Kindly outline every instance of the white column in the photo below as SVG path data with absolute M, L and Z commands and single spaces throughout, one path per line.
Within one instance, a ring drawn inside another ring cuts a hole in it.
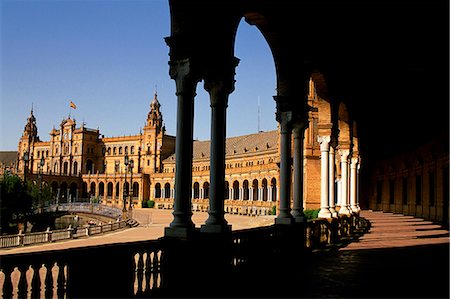
M 251 188 L 249 188 L 249 200 L 252 201 L 253 201 L 253 187 Z
M 330 146 L 329 157 L 329 203 L 330 211 L 332 215 L 332 217 L 337 217 L 337 213 L 335 209 L 335 150 L 333 146 Z
M 337 206 L 341 207 L 342 203 L 342 185 L 341 181 L 342 182 L 341 178 L 338 178 L 336 183 L 337 185 L 337 201 L 336 206 Z
M 350 215 L 351 211 L 350 213 L 348 202 L 348 184 L 349 186 L 348 179 L 348 160 L 349 150 L 340 150 L 341 158 L 341 186 L 342 190 L 341 199 L 341 207 L 339 211 L 339 215 Z
M 329 144 L 331 140 L 330 136 L 318 136 L 318 142 L 320 143 L 321 157 L 321 208 L 318 215 L 319 218 L 331 218 L 332 216 L 328 206 L 329 200 L 329 148 L 330 148 Z
M 270 186 L 268 186 L 268 201 L 272 201 L 272 187 Z
M 357 157 L 353 157 L 351 158 L 350 171 L 350 203 L 352 212 L 358 214 L 359 212 L 357 205 L 356 199 L 357 193 L 357 169 L 358 159 Z
M 356 188 L 356 203 L 358 214 L 361 210 L 361 208 L 359 204 L 360 200 L 360 167 L 361 165 L 360 158 L 357 167 L 357 171 Z
M 239 189 L 239 200 L 241 200 L 242 202 L 243 198 L 243 189 L 241 186 Z

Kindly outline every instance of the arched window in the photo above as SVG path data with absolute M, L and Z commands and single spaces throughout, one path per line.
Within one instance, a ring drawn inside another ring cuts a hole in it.
M 76 160 L 73 165 L 73 175 L 78 175 L 78 163 Z
M 233 199 L 235 200 L 239 199 L 239 183 L 238 181 L 234 181 L 233 184 Z
M 134 198 L 139 196 L 139 184 L 138 182 L 134 182 L 133 184 L 132 193 L 132 197 Z
M 122 153 L 122 147 L 119 147 L 119 155 L 123 154 Z
M 115 146 L 113 149 L 113 155 L 116 155 L 117 153 L 117 149 Z
M 125 146 L 124 152 L 126 153 L 124 154 L 128 154 L 128 146 Z
M 104 184 L 105 183 L 101 182 L 99 184 L 99 196 L 104 196 Z
M 96 192 L 96 186 L 95 182 L 91 182 L 90 187 L 90 191 L 89 191 L 92 196 L 95 196 Z
M 225 181 L 224 192 L 224 199 L 229 199 L 229 182 L 227 181 Z
M 134 154 L 134 146 L 131 146 L 130 150 L 130 154 Z
M 209 183 L 207 182 L 206 181 L 203 185 L 203 191 L 204 197 L 202 198 L 207 199 L 209 198 Z
M 196 182 L 194 184 L 194 197 L 192 198 L 197 199 L 199 198 L 199 184 L 200 183 Z
M 107 152 L 108 155 L 111 155 L 111 149 L 112 148 L 108 147 Z
M 248 180 L 244 180 L 243 185 L 243 200 L 248 200 L 249 198 L 249 185 Z
M 69 193 L 70 201 L 73 202 L 75 202 L 77 199 L 77 191 L 78 187 L 76 183 L 72 183 L 70 184 Z
M 155 198 L 161 198 L 161 187 L 160 183 L 156 183 L 155 186 Z
M 120 195 L 120 184 L 118 181 L 116 184 L 115 195 L 115 196 L 117 199 Z
M 264 178 L 262 181 L 262 199 L 263 201 L 267 201 L 268 199 L 268 192 L 267 183 L 267 179 Z
M 129 192 L 130 188 L 129 189 L 129 184 L 128 182 L 124 182 L 123 187 L 123 196 L 125 196 L 125 197 L 129 196 Z
M 68 161 L 64 162 L 63 167 L 63 174 L 66 175 L 68 174 L 68 162 L 66 162 Z
M 113 191 L 113 183 L 111 182 L 110 181 L 107 185 L 107 197 L 112 197 Z
M 54 174 L 57 174 L 58 170 L 58 164 L 55 162 L 53 169 Z
M 259 199 L 258 196 L 258 180 L 256 179 L 254 179 L 252 183 L 253 199 L 255 201 L 257 201 Z
M 166 183 L 164 187 L 164 198 L 168 198 L 172 197 L 170 195 L 170 184 L 168 183 Z
M 272 190 L 271 199 L 272 201 L 276 201 L 277 199 L 277 183 L 275 178 L 272 178 L 271 182 L 271 186 Z
M 93 161 L 89 159 L 86 162 L 86 170 L 88 174 L 94 173 L 93 172 Z

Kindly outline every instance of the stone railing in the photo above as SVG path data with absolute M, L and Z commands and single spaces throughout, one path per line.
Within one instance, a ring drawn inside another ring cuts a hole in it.
M 127 227 L 127 221 L 121 221 L 117 222 L 99 225 L 91 225 L 83 227 L 74 228 L 70 226 L 66 229 L 61 229 L 52 231 L 49 229 L 43 232 L 25 233 L 19 232 L 19 234 L 15 235 L 0 236 L 0 248 L 6 248 L 29 245 L 52 242 L 56 241 L 74 239 L 82 237 L 86 237 L 120 229 Z
M 350 239 L 357 230 L 351 223 L 361 223 L 360 219 L 343 218 L 334 220 L 318 219 L 295 225 L 275 225 L 235 231 L 221 234 L 200 233 L 198 228 L 188 240 L 165 238 L 156 240 L 104 245 L 89 247 L 17 254 L 0 253 L 1 262 L 0 267 L 4 275 L 3 281 L 0 285 L 4 298 L 16 297 L 20 298 L 37 297 L 43 292 L 46 298 L 61 298 L 99 297 L 108 298 L 177 297 L 207 297 L 217 295 L 218 289 L 223 297 L 242 297 L 251 296 L 256 288 L 267 288 L 267 292 L 279 290 L 275 287 L 288 282 L 291 271 L 286 271 L 306 258 L 304 254 L 313 249 L 318 249 L 331 245 L 339 246 L 343 239 Z M 266 278 L 271 282 L 265 285 L 260 278 Z
M 68 212 L 77 212 L 93 214 L 99 215 L 107 217 L 114 219 L 118 219 L 122 215 L 122 211 L 120 208 L 94 203 L 83 203 L 78 202 L 74 203 L 67 203 L 53 204 L 43 209 L 47 212 L 67 211 Z

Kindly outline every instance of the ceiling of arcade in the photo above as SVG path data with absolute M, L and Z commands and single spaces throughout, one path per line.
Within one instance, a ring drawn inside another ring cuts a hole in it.
M 356 121 L 361 142 L 360 150 L 373 157 L 381 157 L 422 143 L 435 136 L 448 133 L 448 1 L 428 0 L 402 1 L 344 1 L 308 0 L 302 1 L 276 0 L 260 0 L 194 1 L 170 0 L 172 16 L 172 34 L 168 42 L 172 59 L 187 58 L 208 61 L 210 66 L 217 67 L 218 57 L 234 57 L 234 39 L 239 22 L 244 16 L 248 23 L 257 26 L 270 46 L 276 64 L 278 93 L 300 93 L 307 82 L 311 73 L 321 75 L 316 78 L 319 96 L 335 102 L 344 102 L 352 119 Z

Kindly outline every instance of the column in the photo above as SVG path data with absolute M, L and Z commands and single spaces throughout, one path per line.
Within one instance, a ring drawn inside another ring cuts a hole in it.
M 331 218 L 331 214 L 328 203 L 329 203 L 329 155 L 330 142 L 331 140 L 330 136 L 318 136 L 318 142 L 320 143 L 321 157 L 321 207 L 320 211 L 318 215 L 319 218 Z
M 231 225 L 228 225 L 224 215 L 224 195 L 225 173 L 225 149 L 226 127 L 226 112 L 228 104 L 228 96 L 234 89 L 234 81 L 235 69 L 239 60 L 233 57 L 232 59 L 212 71 L 206 75 L 204 87 L 208 92 L 210 96 L 211 118 L 210 164 L 210 186 L 208 218 L 203 226 L 201 226 L 201 232 L 216 233 L 231 231 Z
M 335 151 L 334 147 L 330 143 L 329 156 L 329 207 L 332 217 L 337 217 L 337 213 L 335 209 Z
M 357 169 L 356 186 L 356 203 L 358 214 L 361 210 L 361 208 L 359 204 L 360 200 L 360 166 L 361 166 L 360 157 L 358 160 Z
M 175 80 L 176 84 L 177 106 L 176 156 L 175 189 L 174 209 L 173 214 L 174 218 L 168 227 L 165 228 L 165 236 L 181 238 L 187 238 L 190 233 L 194 231 L 195 226 L 191 219 L 192 215 L 190 193 L 190 189 L 192 185 L 192 170 L 193 136 L 194 102 L 196 86 L 199 79 L 196 77 L 192 68 L 192 63 L 187 59 L 176 61 L 169 61 L 171 78 Z
M 291 143 L 292 127 L 293 113 L 289 106 L 289 100 L 287 97 L 275 96 L 277 107 L 276 118 L 280 125 L 280 182 L 279 187 L 280 191 L 279 204 L 279 213 L 275 219 L 275 223 L 278 224 L 289 225 L 294 223 L 294 219 L 291 214 L 290 202 L 291 182 Z
M 293 208 L 292 215 L 297 223 L 305 222 L 305 216 L 303 210 L 303 200 L 304 192 L 303 194 L 304 184 L 303 174 L 304 170 L 304 156 L 303 152 L 304 148 L 304 133 L 307 126 L 307 122 L 302 121 L 298 120 L 294 125 L 293 129 L 294 147 L 293 159 L 294 169 L 293 174 L 294 178 L 293 195 Z
M 340 150 L 341 160 L 341 207 L 339 211 L 339 215 L 350 215 L 351 212 L 350 212 L 348 204 L 348 160 L 349 150 Z
M 358 159 L 357 157 L 353 157 L 351 158 L 350 171 L 350 206 L 353 213 L 359 214 L 359 210 L 358 209 L 356 200 L 357 194 L 357 171 Z

